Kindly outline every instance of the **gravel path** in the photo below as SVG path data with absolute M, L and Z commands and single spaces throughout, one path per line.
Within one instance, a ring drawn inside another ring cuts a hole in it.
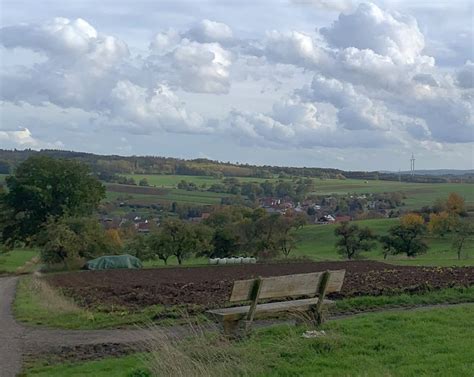
M 17 282 L 17 278 L 13 277 L 7 277 L 5 278 L 0 278 L 0 377 L 14 377 L 21 370 L 22 338 L 25 330 L 22 326 L 18 325 L 14 319 L 11 311 L 11 307 Z
M 167 327 L 161 327 L 155 332 L 145 329 L 80 330 L 65 330 L 27 326 L 19 324 L 14 320 L 11 309 L 18 277 L 2 277 L 0 283 L 0 377 L 15 377 L 21 370 L 22 355 L 34 355 L 58 352 L 62 348 L 68 348 L 80 346 L 90 347 L 111 344 L 118 346 L 130 344 L 137 344 L 156 337 L 179 338 L 190 334 L 190 328 L 185 326 Z M 431 308 L 453 306 L 455 305 L 432 305 L 423 307 L 387 309 L 381 311 L 417 310 Z M 284 323 L 280 321 L 256 321 L 256 327 L 264 327 Z M 352 317 L 359 314 L 349 314 L 334 317 L 329 320 L 334 320 Z M 215 331 L 218 327 L 210 325 L 204 330 Z

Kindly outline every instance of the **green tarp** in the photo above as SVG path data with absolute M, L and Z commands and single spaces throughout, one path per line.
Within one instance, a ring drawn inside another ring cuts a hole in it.
M 126 254 L 124 255 L 104 256 L 91 260 L 86 263 L 86 268 L 90 270 L 120 269 L 135 269 L 142 268 L 142 262 L 137 258 L 130 255 Z

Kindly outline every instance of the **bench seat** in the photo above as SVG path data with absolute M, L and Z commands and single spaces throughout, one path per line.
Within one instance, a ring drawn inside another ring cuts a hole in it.
M 255 315 L 273 313 L 297 311 L 307 311 L 318 302 L 318 298 L 308 298 L 310 299 L 305 299 L 286 301 L 261 304 L 256 305 Z M 222 321 L 237 321 L 245 318 L 251 306 L 240 306 L 206 311 L 208 313 Z M 327 305 L 333 304 L 333 301 L 325 299 L 323 303 Z

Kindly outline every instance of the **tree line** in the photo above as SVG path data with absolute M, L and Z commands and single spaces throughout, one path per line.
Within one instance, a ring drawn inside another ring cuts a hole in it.
M 32 156 L 46 156 L 57 159 L 69 159 L 87 164 L 95 174 L 169 174 L 211 176 L 218 178 L 225 177 L 254 177 L 261 178 L 288 177 L 296 176 L 301 177 L 344 179 L 385 180 L 396 181 L 400 179 L 404 181 L 440 183 L 453 181 L 453 177 L 448 176 L 438 177 L 440 176 L 421 175 L 413 176 L 390 173 L 357 171 L 344 171 L 339 169 L 306 167 L 287 167 L 267 165 L 259 166 L 249 164 L 225 162 L 203 159 L 186 160 L 182 159 L 154 156 L 135 156 L 97 155 L 89 153 L 57 150 L 46 150 L 36 151 L 28 149 L 22 150 L 0 150 L 0 174 L 10 174 L 22 162 Z M 472 175 L 463 176 L 463 182 L 473 182 Z
M 335 234 L 338 238 L 336 245 L 338 252 L 349 260 L 359 257 L 361 253 L 373 250 L 379 241 L 382 247 L 384 258 L 393 255 L 404 254 L 410 258 L 427 252 L 429 248 L 424 236 L 428 235 L 442 237 L 448 234 L 452 234 L 452 249 L 456 251 L 457 257 L 461 260 L 462 253 L 470 239 L 474 234 L 474 227 L 467 217 L 464 200 L 458 193 L 451 193 L 446 200 L 437 200 L 428 216 L 426 216 L 426 208 L 420 213 L 408 213 L 400 218 L 399 224 L 390 227 L 387 235 L 377 236 L 369 227 L 360 227 L 356 224 L 342 223 L 335 229 Z

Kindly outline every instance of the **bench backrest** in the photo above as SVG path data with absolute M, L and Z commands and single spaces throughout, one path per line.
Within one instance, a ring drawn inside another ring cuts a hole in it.
M 315 296 L 319 290 L 319 287 L 322 281 L 322 277 L 325 272 L 310 273 L 272 277 L 260 278 L 259 299 L 263 299 L 280 298 L 296 296 Z M 229 301 L 234 302 L 252 300 L 255 286 L 258 279 L 250 279 L 248 280 L 235 281 Z M 344 278 L 345 270 L 338 270 L 334 271 L 328 271 L 330 274 L 328 285 L 326 289 L 326 293 L 337 292 L 341 290 Z

